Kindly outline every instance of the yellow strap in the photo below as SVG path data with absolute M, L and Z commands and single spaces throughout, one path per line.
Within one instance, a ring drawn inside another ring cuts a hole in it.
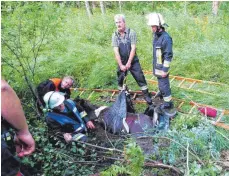
M 157 64 L 162 64 L 162 57 L 161 48 L 156 48 L 156 52 Z
M 80 138 L 86 136 L 83 134 L 78 134 L 74 135 L 73 139 L 74 141 L 78 141 Z
M 84 118 L 86 115 L 87 117 L 87 115 L 86 111 L 82 111 L 80 114 L 81 118 Z
M 11 136 L 7 136 L 6 139 L 7 141 L 11 140 Z

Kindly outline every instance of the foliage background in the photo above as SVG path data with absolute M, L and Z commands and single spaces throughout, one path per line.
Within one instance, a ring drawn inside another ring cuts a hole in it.
M 116 88 L 116 65 L 111 44 L 111 36 L 115 29 L 113 17 L 116 13 L 121 13 L 117 2 L 106 2 L 106 14 L 102 15 L 98 6 L 93 11 L 93 16 L 89 18 L 84 7 L 84 2 L 79 2 L 80 7 L 77 6 L 77 2 L 3 2 L 1 4 L 2 19 L 1 23 L 2 75 L 16 91 L 21 99 L 28 119 L 40 151 L 35 154 L 27 163 L 33 164 L 44 159 L 46 165 L 41 164 L 41 170 L 48 175 L 62 175 L 68 164 L 60 161 L 55 164 L 51 164 L 54 156 L 56 160 L 62 158 L 54 152 L 53 156 L 46 155 L 46 151 L 55 150 L 46 137 L 42 138 L 39 136 L 45 136 L 48 131 L 42 122 L 36 122 L 36 116 L 31 99 L 32 95 L 28 85 L 34 89 L 37 84 L 46 79 L 53 77 L 61 77 L 65 75 L 71 75 L 75 77 L 78 87 L 99 88 Z M 122 11 L 126 16 L 127 25 L 136 31 L 138 38 L 137 51 L 142 67 L 146 70 L 152 70 L 152 32 L 146 24 L 145 15 L 153 11 L 161 12 L 169 26 L 167 30 L 174 40 L 174 58 L 171 67 L 171 74 L 228 84 L 229 76 L 229 6 L 229 2 L 222 2 L 217 16 L 213 16 L 211 12 L 212 2 L 122 2 Z M 202 129 L 200 117 L 196 116 L 189 117 L 181 115 L 172 123 L 172 131 L 168 135 L 186 145 L 186 140 L 181 136 L 185 135 L 193 143 L 193 148 L 199 143 L 196 149 L 198 154 L 205 150 L 204 146 L 209 140 L 213 140 L 214 150 L 219 152 L 229 146 L 227 141 L 210 127 L 206 130 L 212 130 L 217 137 L 215 141 L 204 134 L 202 140 L 192 141 L 196 134 L 194 128 Z M 181 90 L 177 88 L 171 88 L 175 97 L 184 98 L 184 94 L 201 103 L 208 104 L 228 109 L 229 91 L 227 86 L 226 90 L 214 91 L 219 95 L 214 97 L 204 96 L 194 92 Z M 171 146 L 172 154 L 168 157 L 164 150 L 164 160 L 173 164 L 179 156 L 177 150 Z M 138 86 L 130 75 L 127 82 L 131 88 L 137 90 Z M 193 162 L 191 164 L 194 169 L 189 172 L 206 172 L 197 169 L 198 165 Z M 80 168 L 85 175 L 93 171 L 93 168 Z M 205 160 L 212 159 L 211 155 L 200 155 Z M 222 133 L 228 135 L 226 131 L 221 130 Z M 212 162 L 209 167 L 213 170 Z M 156 86 L 150 89 L 157 90 Z M 61 145 L 60 149 L 66 147 Z

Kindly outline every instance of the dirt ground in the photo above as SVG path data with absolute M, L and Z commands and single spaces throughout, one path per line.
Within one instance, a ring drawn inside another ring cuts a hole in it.
M 228 171 L 229 171 L 229 150 L 225 150 L 221 152 L 220 160 L 217 162 L 217 165 L 221 166 L 223 170 Z

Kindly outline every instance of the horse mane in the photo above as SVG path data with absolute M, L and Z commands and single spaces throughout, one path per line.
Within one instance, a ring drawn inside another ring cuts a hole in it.
M 73 100 L 76 104 L 76 106 L 79 112 L 86 111 L 86 113 L 87 113 L 90 120 L 96 119 L 97 118 L 94 112 L 98 107 L 99 109 L 99 106 L 92 104 L 87 100 L 79 98 L 80 97 L 77 97 Z

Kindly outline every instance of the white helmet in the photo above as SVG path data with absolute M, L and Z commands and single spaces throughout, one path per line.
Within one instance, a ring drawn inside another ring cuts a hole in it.
M 159 13 L 151 13 L 147 15 L 146 18 L 148 20 L 147 25 L 152 26 L 168 26 L 165 22 L 163 16 Z
M 51 91 L 47 93 L 46 93 L 43 98 L 44 101 L 46 105 L 46 108 L 50 109 L 48 108 L 52 109 L 58 106 L 64 102 L 65 98 L 63 94 L 64 93 L 59 92 Z

